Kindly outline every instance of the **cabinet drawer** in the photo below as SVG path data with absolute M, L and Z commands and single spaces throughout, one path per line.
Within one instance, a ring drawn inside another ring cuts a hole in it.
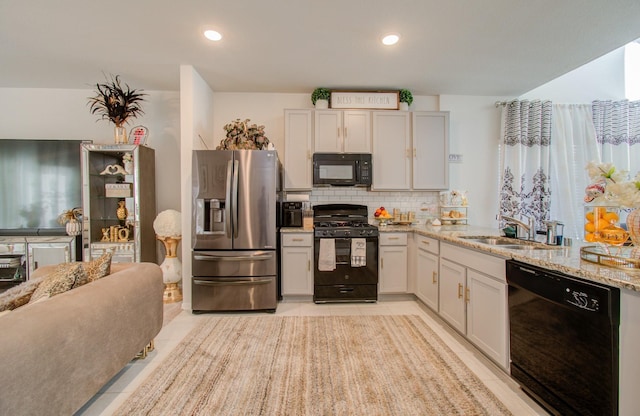
M 407 233 L 380 233 L 379 240 L 379 245 L 407 245 Z
M 313 246 L 313 233 L 298 234 L 294 234 L 284 233 L 281 240 L 282 242 L 282 246 L 306 246 L 308 247 Z
M 435 254 L 439 254 L 439 240 L 419 235 L 416 235 L 416 246 L 418 249 L 426 251 Z

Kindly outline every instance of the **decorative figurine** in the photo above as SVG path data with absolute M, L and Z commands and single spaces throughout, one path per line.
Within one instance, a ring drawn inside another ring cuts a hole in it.
M 126 219 L 128 215 L 128 211 L 126 207 L 126 201 L 122 200 L 118 202 L 118 207 L 116 211 L 116 215 L 122 226 L 123 225 L 124 227 Z

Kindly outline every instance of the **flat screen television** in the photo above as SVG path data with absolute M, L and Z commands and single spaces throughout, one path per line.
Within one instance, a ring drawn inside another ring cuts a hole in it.
M 65 227 L 57 222 L 58 216 L 65 211 L 81 205 L 81 140 L 43 140 L 21 139 L 0 139 L 0 235 L 65 235 Z

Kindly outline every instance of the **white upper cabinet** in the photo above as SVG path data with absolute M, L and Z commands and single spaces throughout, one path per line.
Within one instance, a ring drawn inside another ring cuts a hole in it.
M 371 136 L 370 111 L 346 110 L 315 110 L 315 115 L 314 146 L 315 152 L 362 153 L 371 153 Z
M 313 169 L 312 164 L 312 155 L 313 151 L 312 132 L 313 110 L 307 110 L 303 109 L 297 110 L 284 110 L 285 130 L 284 179 L 284 188 L 287 190 L 312 190 Z
M 412 112 L 412 137 L 413 141 L 412 188 L 416 190 L 430 190 L 449 189 L 449 166 L 448 162 L 449 142 L 449 112 Z
M 411 148 L 410 113 L 397 111 L 373 111 L 372 116 L 372 142 L 373 148 L 372 155 L 373 173 L 372 190 L 409 190 L 411 186 L 411 161 L 412 153 Z

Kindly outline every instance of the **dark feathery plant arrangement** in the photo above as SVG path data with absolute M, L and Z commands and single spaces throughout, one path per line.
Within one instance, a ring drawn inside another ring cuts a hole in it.
M 146 95 L 139 90 L 131 89 L 126 83 L 122 84 L 118 75 L 114 76 L 112 74 L 106 83 L 96 83 L 95 97 L 90 97 L 89 101 L 91 113 L 100 115 L 100 119 L 107 119 L 114 123 L 116 127 L 120 127 L 131 118 L 135 118 L 139 115 L 144 113 L 140 105 Z

